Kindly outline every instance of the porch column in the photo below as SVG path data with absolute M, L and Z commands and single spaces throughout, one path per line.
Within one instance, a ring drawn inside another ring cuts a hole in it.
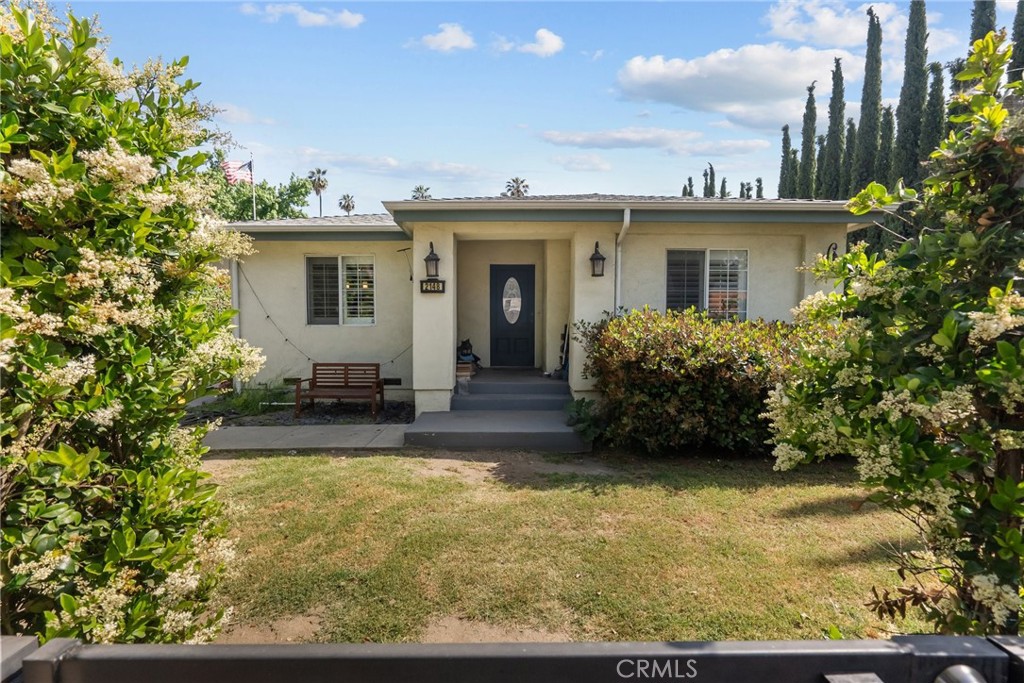
M 574 235 L 570 248 L 571 296 L 570 321 L 574 323 L 581 320 L 595 322 L 603 318 L 605 313 L 614 311 L 615 243 L 616 231 L 606 225 L 596 225 L 589 229 L 581 226 Z M 569 385 L 575 398 L 598 398 L 593 378 L 583 379 L 583 367 L 585 360 L 585 349 L 574 339 L 570 346 Z M 604 277 L 592 277 L 590 257 L 594 253 L 595 241 L 600 243 L 600 252 L 606 257 Z
M 455 384 L 456 320 L 455 243 L 451 228 L 427 224 L 415 226 L 413 252 L 413 384 L 416 415 L 428 411 L 449 411 L 452 391 Z M 429 254 L 431 241 L 435 252 L 440 257 L 439 278 L 445 281 L 445 293 L 420 293 L 420 280 L 425 279 L 424 258 Z

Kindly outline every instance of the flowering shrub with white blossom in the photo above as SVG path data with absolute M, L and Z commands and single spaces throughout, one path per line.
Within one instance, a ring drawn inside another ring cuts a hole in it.
M 837 454 L 853 454 L 862 480 L 874 490 L 869 499 L 901 512 L 921 530 L 926 550 L 899 556 L 899 570 L 906 583 L 896 594 L 876 592 L 871 605 L 881 616 L 903 614 L 911 607 L 921 608 L 939 632 L 968 634 L 1019 633 L 1024 509 L 1024 295 L 1024 83 L 1001 84 L 1011 50 L 1003 47 L 1005 36 L 993 33 L 976 43 L 960 79 L 975 84 L 958 97 L 965 113 L 952 118 L 958 126 L 930 157 L 930 173 L 921 197 L 900 187 L 893 194 L 874 182 L 850 202 L 855 214 L 905 201 L 912 205 L 921 234 L 880 258 L 856 248 L 838 260 L 818 262 L 815 273 L 835 281 L 838 292 L 803 303 L 799 315 L 823 321 L 842 320 L 849 330 L 844 343 L 805 348 L 800 363 L 769 397 L 767 415 L 772 422 L 778 470 Z
M 179 428 L 185 404 L 226 379 L 254 375 L 263 356 L 231 333 L 230 284 L 216 262 L 253 252 L 250 243 L 237 233 L 219 229 L 202 211 L 211 194 L 196 178 L 206 155 L 189 151 L 213 135 L 203 127 L 211 112 L 194 99 L 195 83 L 183 79 L 185 59 L 167 65 L 156 60 L 130 71 L 103 55 L 88 23 L 71 16 L 60 23 L 41 5 L 33 13 L 11 1 L 0 8 L 0 211 L 3 222 L 0 292 L 0 498 L 3 502 L 0 556 L 0 617 L 3 633 L 76 638 L 94 642 L 202 642 L 212 639 L 224 615 L 208 609 L 210 591 L 232 560 L 213 486 L 198 469 L 206 427 Z

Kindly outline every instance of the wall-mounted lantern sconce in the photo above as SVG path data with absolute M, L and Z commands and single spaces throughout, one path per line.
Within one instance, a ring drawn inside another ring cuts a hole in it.
M 830 261 L 835 260 L 838 258 L 837 250 L 838 246 L 836 242 L 832 242 L 828 247 L 826 251 L 825 258 Z
M 604 277 L 604 269 L 606 257 L 599 252 L 599 243 L 595 241 L 595 249 L 593 254 L 590 259 L 592 270 L 592 277 Z
M 426 277 L 430 279 L 434 279 L 438 278 L 440 257 L 435 253 L 432 242 L 430 242 L 430 253 L 424 258 L 426 269 Z

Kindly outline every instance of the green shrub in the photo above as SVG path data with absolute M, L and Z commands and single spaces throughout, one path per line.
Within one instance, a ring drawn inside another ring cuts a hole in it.
M 213 637 L 220 615 L 207 612 L 209 593 L 230 557 L 213 488 L 197 470 L 206 428 L 179 428 L 186 403 L 232 375 L 250 376 L 262 363 L 258 352 L 231 335 L 227 275 L 213 264 L 248 253 L 251 246 L 237 234 L 216 228 L 200 211 L 209 197 L 194 175 L 206 157 L 185 152 L 211 137 L 203 125 L 209 113 L 191 96 L 196 84 L 182 79 L 185 62 L 151 62 L 128 73 L 105 57 L 88 23 L 70 15 L 65 26 L 44 11 L 35 16 L 8 2 L 0 9 L 0 209 L 4 223 L 0 274 L 0 498 L 3 502 L 0 562 L 2 632 L 109 642 L 203 641 Z
M 768 451 L 765 443 L 770 435 L 766 421 L 760 417 L 768 391 L 781 381 L 785 370 L 796 358 L 801 336 L 812 333 L 819 338 L 835 338 L 836 330 L 826 326 L 810 330 L 780 322 L 750 321 L 717 321 L 693 310 L 663 313 L 645 308 L 595 324 L 577 323 L 577 331 L 589 355 L 584 370 L 596 379 L 606 423 L 606 438 L 614 445 L 638 444 L 652 453 L 688 447 L 711 447 L 746 453 Z

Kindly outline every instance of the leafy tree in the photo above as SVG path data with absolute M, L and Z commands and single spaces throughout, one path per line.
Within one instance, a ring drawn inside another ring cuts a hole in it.
M 430 188 L 423 185 L 418 185 L 413 188 L 411 199 L 416 200 L 424 200 L 431 199 Z
M 323 217 L 322 199 L 322 195 L 328 186 L 328 181 L 326 177 L 327 170 L 317 167 L 309 172 L 307 176 L 311 184 L 312 188 L 319 200 L 319 216 Z
M 529 190 L 528 183 L 523 178 L 515 177 L 507 181 L 505 191 L 508 196 L 516 198 L 523 198 L 528 194 Z
M 228 184 L 220 165 L 224 157 L 223 151 L 217 150 L 205 170 L 200 173 L 201 180 L 214 191 L 207 208 L 218 218 L 230 222 L 247 221 L 253 219 L 253 187 L 247 183 Z M 264 220 L 282 218 L 300 218 L 306 216 L 304 209 L 308 195 L 312 190 L 310 181 L 293 174 L 287 183 L 274 186 L 265 180 L 255 185 L 256 207 L 256 220 Z
M 211 141 L 208 110 L 194 98 L 195 82 L 183 78 L 187 58 L 167 63 L 155 59 L 127 73 L 105 56 L 89 22 L 71 15 L 57 24 L 9 3 L 0 8 L 0 212 L 4 217 L 0 274 L 0 470 L 1 534 L 0 541 L 0 619 L 3 633 L 76 638 L 93 642 L 201 642 L 214 637 L 221 615 L 209 609 L 209 596 L 231 555 L 213 486 L 199 469 L 206 428 L 180 428 L 184 405 L 233 375 L 246 379 L 262 362 L 259 352 L 232 335 L 227 275 L 214 264 L 253 252 L 247 236 L 218 228 L 204 212 L 212 192 L 197 173 L 207 158 L 193 148 Z
M 688 176 L 687 182 L 684 186 L 683 191 L 683 196 L 694 197 L 694 182 L 692 176 Z
M 878 152 L 881 117 L 881 91 L 882 87 L 881 72 L 881 51 L 882 33 L 879 19 L 870 6 L 867 11 L 869 22 L 864 84 L 862 92 L 860 121 L 857 128 L 857 138 L 850 179 L 851 193 L 856 192 L 872 180 L 875 167 L 875 158 Z
M 716 185 L 715 170 L 712 164 L 708 163 L 708 170 L 709 173 L 708 178 L 708 197 L 714 197 L 716 190 Z
M 943 75 L 942 65 L 938 62 L 932 62 L 929 67 L 931 78 L 928 97 L 921 126 L 921 137 L 919 147 L 920 152 L 936 149 L 945 136 L 946 123 Z
M 349 194 L 343 194 L 339 200 L 338 206 L 342 210 L 346 212 L 346 215 L 351 215 L 351 213 L 355 208 L 355 204 L 353 196 Z
M 835 281 L 838 292 L 818 295 L 802 302 L 798 317 L 824 321 L 845 320 L 842 343 L 806 350 L 791 377 L 768 400 L 779 470 L 835 454 L 853 454 L 862 480 L 875 490 L 868 499 L 898 511 L 919 527 L 927 552 L 906 552 L 900 559 L 900 575 L 911 582 L 896 594 L 876 594 L 872 607 L 888 617 L 917 606 L 939 631 L 960 634 L 1018 633 L 1020 621 L 1024 507 L 1024 294 L 1023 190 L 1016 184 L 1024 172 L 1024 118 L 1009 115 L 1000 100 L 1024 95 L 1022 82 L 1000 85 L 1010 55 L 1001 47 L 1006 34 L 993 34 L 977 42 L 960 77 L 973 84 L 959 98 L 968 111 L 932 158 L 920 203 L 913 192 L 871 184 L 852 202 L 856 213 L 884 209 L 894 202 L 911 202 L 924 229 L 882 258 L 856 249 L 838 259 L 817 264 L 817 274 Z
M 782 151 L 780 163 L 780 174 L 778 186 L 778 198 L 786 198 L 791 196 L 789 189 L 791 184 L 789 175 L 790 171 L 790 158 L 791 146 L 790 129 L 788 123 L 782 127 Z
M 711 196 L 712 192 L 709 185 L 709 171 L 706 169 L 704 169 L 703 174 L 703 182 L 702 197 L 707 197 Z
M 761 177 L 756 177 L 756 198 L 760 199 L 764 198 L 763 187 L 763 181 Z
M 853 193 L 851 189 L 852 183 L 853 159 L 855 152 L 857 131 L 855 121 L 851 118 L 847 118 L 847 124 L 845 146 L 842 161 L 840 177 L 840 185 L 841 193 L 839 198 L 850 197 Z
M 790 157 L 788 177 L 789 186 L 788 191 L 788 197 L 796 197 L 796 185 L 799 174 L 799 160 L 798 158 L 799 150 L 794 148 L 790 150 Z
M 926 67 L 927 51 L 926 44 L 927 34 L 925 2 L 911 2 L 910 14 L 905 47 L 905 68 L 899 101 L 896 112 L 896 136 L 892 168 L 892 180 L 903 178 L 905 186 L 919 187 L 920 161 L 919 145 L 921 140 L 922 114 L 924 110 L 927 93 L 928 72 Z M 881 139 L 885 144 L 884 133 Z
M 840 58 L 835 58 L 832 72 L 832 87 L 829 105 L 829 121 L 826 137 L 824 160 L 819 194 L 822 198 L 834 200 L 846 197 L 846 193 L 841 181 L 844 147 L 844 126 L 845 106 L 844 81 Z
M 1012 40 L 1013 52 L 1010 64 L 1008 66 L 1008 78 L 1011 80 L 1016 80 L 1024 78 L 1024 0 L 1018 0 L 1013 24 L 1012 35 Z
M 719 192 L 719 198 L 725 198 L 731 196 L 727 189 L 727 181 L 724 176 L 721 181 Z
M 801 156 L 795 197 L 803 198 L 814 198 L 815 160 L 816 119 L 817 118 L 814 94 L 815 82 L 807 87 L 807 96 L 803 120 L 801 142 Z
M 879 140 L 879 146 L 875 161 L 874 173 L 875 177 L 882 178 L 887 182 L 893 181 L 893 160 L 894 128 L 895 124 L 893 111 L 891 105 L 883 108 Z

